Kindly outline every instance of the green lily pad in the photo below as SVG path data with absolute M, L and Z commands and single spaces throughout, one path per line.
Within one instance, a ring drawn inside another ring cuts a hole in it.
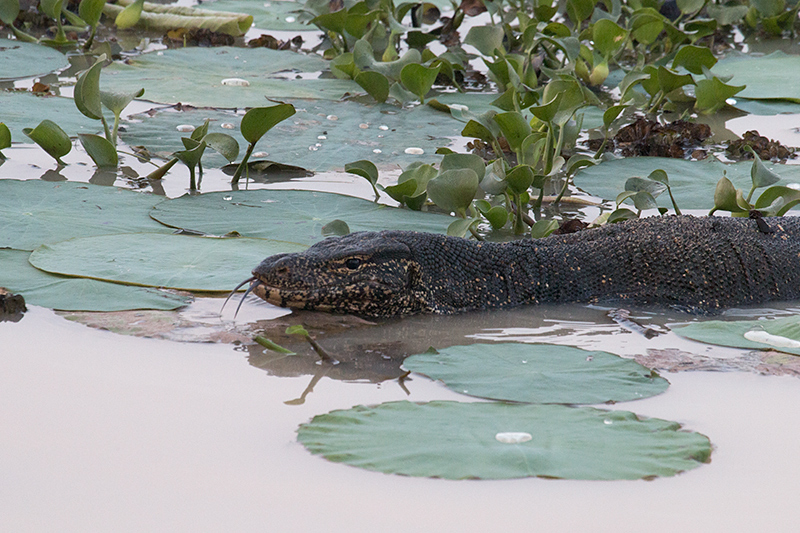
M 43 45 L 28 43 L 16 40 L 0 39 L 0 81 L 7 81 L 42 76 L 65 68 L 70 65 L 65 55 L 54 49 Z M 4 113 L 7 108 L 3 106 Z
M 37 96 L 30 92 L 6 91 L 0 91 L 0 120 L 8 126 L 12 133 L 12 137 L 15 142 L 32 142 L 29 138 L 23 135 L 23 128 L 33 128 L 43 120 L 48 119 L 58 124 L 69 136 L 74 136 L 80 133 L 102 133 L 102 124 L 98 121 L 92 120 L 82 115 L 77 109 L 74 102 L 71 98 L 44 96 Z
M 210 193 L 193 196 L 187 195 L 158 204 L 150 213 L 153 218 L 171 227 L 188 229 L 214 235 L 223 235 L 234 231 L 246 237 L 276 239 L 309 245 L 321 239 L 321 228 L 333 220 L 344 220 L 352 231 L 374 231 L 386 229 L 414 230 L 435 233 L 444 233 L 454 218 L 442 215 L 414 212 L 410 210 L 390 207 L 365 200 L 336 194 L 304 191 L 257 190 L 219 193 Z
M 712 157 L 701 161 L 689 161 L 672 158 L 646 157 L 633 157 L 603 162 L 598 165 L 582 169 L 575 175 L 574 184 L 587 193 L 612 201 L 624 189 L 626 180 L 631 177 L 647 177 L 653 170 L 662 169 L 667 172 L 671 188 L 680 209 L 711 209 L 714 205 L 714 190 L 724 171 L 736 187 L 749 190 L 751 186 L 750 174 L 752 163 L 748 161 L 730 164 L 724 164 Z M 775 172 L 788 182 L 800 182 L 800 166 L 765 163 L 766 167 Z M 663 195 L 657 199 L 660 206 L 672 208 L 668 195 Z
M 206 10 L 245 13 L 253 16 L 254 27 L 266 30 L 291 31 L 308 31 L 314 29 L 300 20 L 302 17 L 296 12 L 304 7 L 304 2 L 291 0 L 270 0 L 263 2 L 254 2 L 250 0 L 217 0 L 210 2 L 202 2 L 202 8 Z
M 30 251 L 45 243 L 52 243 L 75 237 L 136 232 L 141 231 L 170 233 L 169 229 L 152 220 L 148 215 L 150 208 L 164 199 L 160 197 L 121 189 L 74 182 L 48 182 L 37 180 L 24 181 L 5 179 L 0 181 L 0 247 Z
M 800 56 L 787 54 L 781 51 L 776 51 L 768 55 L 762 56 L 735 55 L 720 60 L 711 70 L 718 76 L 733 75 L 729 83 L 735 85 L 746 85 L 745 89 L 737 94 L 737 98 L 763 99 L 775 99 L 788 100 L 800 103 L 800 94 L 796 91 L 800 84 Z
M 360 87 L 351 80 L 309 78 L 314 73 L 328 70 L 328 63 L 320 57 L 288 51 L 277 51 L 264 48 L 249 49 L 226 47 L 212 48 L 191 47 L 144 54 L 125 63 L 115 62 L 104 69 L 101 84 L 104 90 L 128 91 L 133 87 L 144 87 L 147 100 L 163 103 L 180 103 L 198 106 L 229 108 L 257 107 L 270 103 L 265 99 L 306 98 L 338 100 L 348 93 L 361 93 Z M 250 85 L 223 85 L 223 79 L 245 79 Z
M 370 160 L 380 168 L 395 168 L 415 162 L 436 163 L 442 158 L 434 153 L 437 148 L 451 144 L 452 138 L 459 136 L 464 124 L 426 106 L 401 110 L 389 104 L 364 105 L 356 102 L 333 102 L 325 100 L 286 100 L 295 106 L 296 114 L 275 126 L 257 144 L 256 151 L 268 152 L 267 159 L 282 163 L 297 165 L 312 171 L 342 170 L 347 163 L 364 159 Z M 210 131 L 227 133 L 234 136 L 242 147 L 247 145 L 239 131 L 241 116 L 221 110 L 195 109 L 179 112 L 164 110 L 152 116 L 136 115 L 119 136 L 130 145 L 144 145 L 152 152 L 182 150 L 181 135 L 175 128 L 182 124 L 201 125 L 206 118 L 210 119 Z M 227 163 L 221 157 L 209 154 L 203 161 L 210 165 Z M 409 147 L 421 148 L 425 154 L 404 153 Z M 231 125 L 235 129 L 222 129 L 221 124 Z
M 298 429 L 298 440 L 310 451 L 331 460 L 370 470 L 404 475 L 453 479 L 505 479 L 537 476 L 553 478 L 604 480 L 650 478 L 654 476 L 669 476 L 698 467 L 709 460 L 711 448 L 708 438 L 698 433 L 681 431 L 678 423 L 657 419 L 640 419 L 634 413 L 552 405 L 527 405 L 500 403 L 466 403 L 439 401 L 422 404 L 400 401 L 370 407 L 360 406 L 316 416 Z
M 800 356 L 800 316 L 792 316 L 783 318 L 747 321 L 704 321 L 673 328 L 674 332 L 683 337 L 709 344 L 749 349 L 770 349 Z
M 234 238 L 216 238 L 154 233 L 121 234 L 73 239 L 40 247 L 32 253 L 29 260 L 35 267 L 50 273 L 103 280 L 132 285 L 158 287 L 192 291 L 227 292 L 251 275 L 252 268 L 265 258 L 278 253 L 303 251 L 305 246 L 293 243 L 260 239 Z
M 89 279 L 65 277 L 47 273 L 33 267 L 28 260 L 31 252 L 14 250 L 0 249 L 0 285 L 23 296 L 28 304 L 68 311 L 81 311 L 104 312 L 143 309 L 171 310 L 189 304 L 191 298 L 155 289 L 129 286 Z
M 424 374 L 433 379 L 440 380 L 449 388 L 457 392 L 479 397 L 501 400 L 536 403 L 593 404 L 611 401 L 627 401 L 653 396 L 664 392 L 670 384 L 665 379 L 652 375 L 650 370 L 629 359 L 605 352 L 584 350 L 572 347 L 541 344 L 499 343 L 447 347 L 435 353 L 426 353 L 409 357 L 402 364 L 408 370 Z

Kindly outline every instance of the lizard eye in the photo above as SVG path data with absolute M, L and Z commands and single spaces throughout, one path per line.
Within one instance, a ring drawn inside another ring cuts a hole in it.
M 361 264 L 361 260 L 357 258 L 350 258 L 345 261 L 345 266 L 349 269 L 353 270 L 357 269 L 360 265 Z

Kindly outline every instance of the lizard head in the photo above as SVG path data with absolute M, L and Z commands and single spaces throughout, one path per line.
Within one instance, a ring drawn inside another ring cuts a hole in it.
M 420 287 L 420 266 L 409 247 L 397 239 L 398 232 L 360 232 L 341 237 L 332 237 L 318 243 L 301 253 L 279 254 L 266 258 L 253 271 L 252 292 L 263 299 L 278 306 L 302 309 L 354 314 L 369 317 L 384 317 L 422 312 L 426 307 L 424 293 Z

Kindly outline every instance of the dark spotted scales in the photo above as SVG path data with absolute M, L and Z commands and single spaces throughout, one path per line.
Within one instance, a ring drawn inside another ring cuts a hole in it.
M 778 300 L 800 299 L 800 219 L 789 217 L 764 219 L 773 233 L 760 231 L 756 220 L 739 218 L 672 216 L 635 220 L 567 235 L 505 243 L 479 242 L 439 235 L 403 231 L 361 232 L 338 238 L 329 238 L 298 254 L 283 254 L 265 259 L 254 271 L 253 292 L 277 305 L 380 317 L 425 312 L 445 314 L 471 310 L 550 302 L 626 302 L 674 307 L 695 312 L 712 312 L 721 308 Z

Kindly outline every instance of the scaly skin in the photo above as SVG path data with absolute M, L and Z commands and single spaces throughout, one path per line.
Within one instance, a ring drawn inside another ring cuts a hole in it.
M 673 216 L 634 220 L 568 235 L 503 243 L 479 242 L 433 234 L 401 231 L 361 232 L 338 238 L 329 238 L 298 254 L 281 254 L 267 258 L 254 269 L 253 293 L 279 306 L 381 317 L 419 313 L 448 314 L 472 310 L 551 302 L 623 302 L 668 306 L 694 312 L 713 312 L 722 308 L 778 300 L 800 299 L 800 219 L 789 217 L 764 219 L 774 232 L 762 233 L 754 220 L 738 218 Z

